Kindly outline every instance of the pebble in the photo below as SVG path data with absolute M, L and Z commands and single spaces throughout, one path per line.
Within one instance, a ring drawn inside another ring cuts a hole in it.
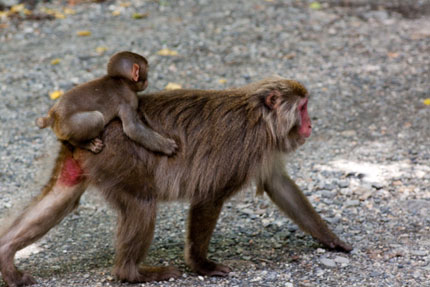
M 426 256 L 428 253 L 428 251 L 424 250 L 414 250 L 410 251 L 410 254 L 414 256 Z
M 344 257 L 338 256 L 337 257 L 336 256 L 334 260 L 336 263 L 345 264 L 349 264 L 349 259 Z
M 360 201 L 358 200 L 348 200 L 344 203 L 344 207 L 353 207 L 358 206 L 360 205 Z
M 320 261 L 324 266 L 329 267 L 336 267 L 336 265 L 335 261 L 334 261 L 331 259 L 325 258 L 321 258 Z

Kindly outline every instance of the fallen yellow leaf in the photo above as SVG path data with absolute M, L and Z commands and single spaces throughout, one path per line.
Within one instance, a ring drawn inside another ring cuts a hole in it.
M 132 16 L 133 19 L 141 19 L 145 18 L 150 14 L 146 13 L 142 13 L 144 14 L 140 13 L 134 13 Z
M 228 81 L 226 79 L 222 78 L 217 81 L 221 84 L 224 84 Z
M 123 2 L 125 3 L 120 3 L 120 6 L 123 7 L 127 7 L 131 6 L 131 3 L 129 2 Z
M 60 19 L 65 19 L 66 18 L 65 14 L 59 12 L 55 12 L 54 14 L 55 18 Z
M 182 87 L 182 86 L 176 83 L 174 83 L 170 82 L 166 85 L 165 90 L 172 90 L 181 89 Z
M 393 58 L 397 58 L 399 55 L 399 53 L 395 52 L 388 52 L 387 55 L 388 57 Z
M 58 98 L 64 94 L 65 93 L 61 90 L 58 90 L 51 92 L 50 95 L 49 95 L 52 100 L 54 100 Z
M 7 11 L 0 11 L 0 18 L 8 16 L 9 12 Z
M 309 7 L 312 9 L 317 10 L 321 9 L 321 4 L 318 2 L 313 2 L 309 4 Z
M 42 10 L 41 11 L 49 15 L 53 15 L 57 12 L 54 10 L 49 8 L 44 7 L 40 9 Z
M 24 4 L 16 4 L 18 5 L 14 5 L 10 8 L 10 12 L 15 13 L 23 12 L 25 9 L 25 8 Z
M 96 48 L 96 52 L 99 54 L 102 54 L 108 50 L 108 48 L 103 46 L 100 46 Z
M 78 31 L 77 34 L 79 36 L 90 36 L 91 34 L 91 32 L 87 30 L 81 30 L 83 31 Z
M 112 12 L 112 15 L 114 16 L 118 16 L 122 13 L 120 12 L 122 11 L 116 10 Z
M 430 98 L 428 98 L 423 101 L 424 105 L 430 106 Z
M 61 60 L 58 58 L 51 60 L 51 65 L 55 65 L 59 64 Z
M 66 15 L 72 15 L 76 14 L 76 11 L 72 9 L 68 8 L 66 8 L 63 10 Z
M 163 56 L 177 56 L 178 54 L 177 52 L 166 48 L 167 49 L 162 49 L 157 52 L 158 55 Z

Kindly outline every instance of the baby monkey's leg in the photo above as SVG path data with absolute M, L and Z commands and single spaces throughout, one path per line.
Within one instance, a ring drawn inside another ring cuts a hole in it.
M 105 121 L 104 117 L 102 113 L 98 111 L 92 111 L 90 112 L 80 112 L 74 114 L 61 124 L 60 129 L 61 129 L 59 134 L 63 135 L 62 139 L 69 141 L 71 144 L 81 148 L 89 150 L 95 153 L 99 153 L 104 147 L 102 140 L 99 138 L 97 138 L 103 130 L 105 125 Z

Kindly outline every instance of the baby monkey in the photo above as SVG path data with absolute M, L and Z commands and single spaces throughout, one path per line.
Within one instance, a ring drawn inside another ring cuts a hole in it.
M 121 119 L 124 133 L 133 140 L 150 150 L 170 155 L 176 152 L 177 146 L 174 140 L 162 136 L 145 125 L 140 121 L 137 113 L 138 103 L 137 92 L 142 91 L 147 87 L 147 77 L 148 61 L 142 56 L 131 52 L 126 51 L 115 54 L 111 57 L 107 66 L 107 75 L 76 87 L 65 93 L 53 106 L 49 111 L 47 117 L 41 117 L 36 120 L 36 125 L 40 128 L 51 126 L 57 137 L 61 140 L 67 141 L 75 146 L 89 150 L 98 154 L 104 147 L 102 140 L 98 137 L 103 130 L 106 124 L 116 117 Z

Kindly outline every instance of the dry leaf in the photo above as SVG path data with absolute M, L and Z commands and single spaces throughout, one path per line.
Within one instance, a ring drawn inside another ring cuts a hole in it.
M 171 82 L 167 84 L 165 88 L 165 90 L 172 90 L 181 89 L 182 87 L 182 86 L 176 83 L 173 83 Z
M 217 83 L 224 84 L 228 81 L 226 79 L 222 78 L 217 81 L 219 82 Z
M 312 9 L 317 10 L 321 9 L 321 4 L 318 2 L 313 2 L 309 4 L 309 7 Z
M 55 65 L 59 64 L 61 60 L 58 58 L 51 60 L 51 65 Z
M 61 90 L 58 90 L 51 92 L 50 95 L 49 95 L 52 100 L 54 100 L 58 98 L 64 94 L 65 93 Z
M 120 6 L 123 7 L 127 7 L 131 6 L 131 3 L 130 2 L 126 2 L 124 3 L 120 3 Z
M 81 30 L 83 31 L 78 31 L 77 34 L 79 36 L 90 36 L 91 34 L 91 32 L 87 30 Z
M 14 5 L 10 8 L 10 12 L 15 13 L 24 12 L 25 8 L 24 4 L 17 4 L 19 5 Z
M 96 48 L 96 52 L 99 54 L 104 54 L 108 49 L 109 48 L 102 46 L 100 46 Z
M 116 10 L 112 12 L 112 15 L 114 16 L 118 16 L 122 13 L 120 12 L 122 11 Z
M 297 55 L 294 53 L 290 53 L 285 55 L 282 57 L 285 59 L 292 59 Z
M 177 56 L 178 54 L 177 52 L 166 48 L 167 49 L 162 49 L 157 52 L 158 55 L 163 56 Z
M 72 9 L 68 8 L 66 8 L 63 10 L 66 15 L 72 15 L 76 14 L 76 11 Z
M 389 58 L 397 58 L 399 55 L 399 53 L 395 52 L 388 52 L 387 54 Z
M 66 18 L 65 14 L 59 12 L 55 12 L 54 15 L 55 18 L 60 19 L 65 19 Z
M 134 13 L 132 16 L 133 19 L 141 19 L 145 18 L 150 14 L 146 13 Z
M 428 99 L 424 99 L 423 104 L 424 102 L 424 105 L 430 106 L 430 98 L 426 98 Z

